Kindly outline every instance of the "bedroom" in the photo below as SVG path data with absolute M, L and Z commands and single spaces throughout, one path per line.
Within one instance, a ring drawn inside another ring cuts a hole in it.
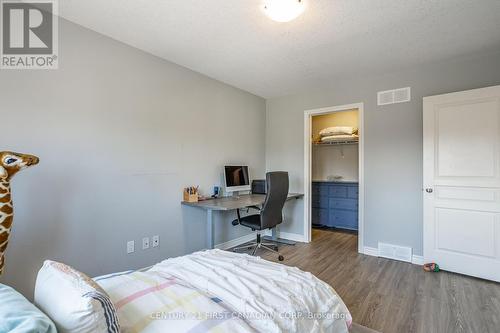
M 264 179 L 268 171 L 288 171 L 290 192 L 305 194 L 305 111 L 363 103 L 363 130 L 359 138 L 364 141 L 364 170 L 359 180 L 364 182 L 363 227 L 363 243 L 344 239 L 347 248 L 338 247 L 341 240 L 332 239 L 323 252 L 307 241 L 305 213 L 310 196 L 286 203 L 279 236 L 299 243 L 294 246 L 280 245 L 285 264 L 311 272 L 339 292 L 356 323 L 381 332 L 414 331 L 488 331 L 498 320 L 498 284 L 447 272 L 424 274 L 422 267 L 424 252 L 423 97 L 500 85 L 500 9 L 497 1 L 442 1 L 435 3 L 416 1 L 304 1 L 307 7 L 296 19 L 281 24 L 268 17 L 261 7 L 264 1 L 151 1 L 146 5 L 131 1 L 59 1 L 57 22 L 57 69 L 0 69 L 1 151 L 25 152 L 41 158 L 38 164 L 14 177 L 12 187 L 15 215 L 0 283 L 13 288 L 33 302 L 37 275 L 45 259 L 64 263 L 92 277 L 141 268 L 207 248 L 206 211 L 181 205 L 183 187 L 198 185 L 202 195 L 211 195 L 214 186 L 223 186 L 222 171 L 223 165 L 248 165 L 251 179 Z M 234 211 L 213 214 L 215 246 L 228 248 L 255 239 L 250 229 L 230 224 L 236 217 Z M 411 248 L 414 264 L 377 257 L 379 242 Z M 411 101 L 378 106 L 377 92 L 411 86 Z M 159 235 L 159 246 L 142 249 L 143 238 L 151 238 Z M 465 310 L 474 303 L 487 309 L 469 316 Z M 400 306 L 404 310 L 397 321 L 388 314 Z M 474 291 L 472 300 L 464 299 L 462 287 Z M 276 262 L 274 254 L 262 251 L 258 255 Z M 127 254 L 127 242 L 135 241 L 135 252 Z M 379 280 L 384 278 L 402 288 L 390 288 Z M 448 295 L 458 295 L 456 306 Z

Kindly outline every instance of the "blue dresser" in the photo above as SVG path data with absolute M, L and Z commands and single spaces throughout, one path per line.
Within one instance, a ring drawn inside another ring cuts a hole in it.
M 317 225 L 354 230 L 358 230 L 358 182 L 338 182 L 314 181 L 312 184 L 312 224 Z

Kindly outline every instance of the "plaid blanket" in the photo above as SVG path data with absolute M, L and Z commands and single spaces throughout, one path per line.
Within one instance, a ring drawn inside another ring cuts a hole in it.
M 94 279 L 109 295 L 117 310 L 123 333 L 161 333 L 165 332 L 188 333 L 198 333 L 205 332 L 222 333 L 226 332 L 242 333 L 255 332 L 246 323 L 224 306 L 222 301 L 190 287 L 181 281 L 171 276 L 150 271 L 128 271 L 99 277 Z

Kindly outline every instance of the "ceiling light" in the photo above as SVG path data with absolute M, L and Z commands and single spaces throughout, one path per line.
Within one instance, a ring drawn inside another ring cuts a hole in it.
M 263 8 L 265 14 L 273 20 L 279 22 L 287 22 L 292 20 L 296 18 L 304 12 L 305 6 L 305 0 L 265 0 Z

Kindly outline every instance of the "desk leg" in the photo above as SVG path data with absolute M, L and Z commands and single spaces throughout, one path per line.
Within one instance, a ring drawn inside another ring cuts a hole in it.
M 213 214 L 213 210 L 209 209 L 207 211 L 207 245 L 209 249 L 213 249 L 214 247 L 214 231 Z

